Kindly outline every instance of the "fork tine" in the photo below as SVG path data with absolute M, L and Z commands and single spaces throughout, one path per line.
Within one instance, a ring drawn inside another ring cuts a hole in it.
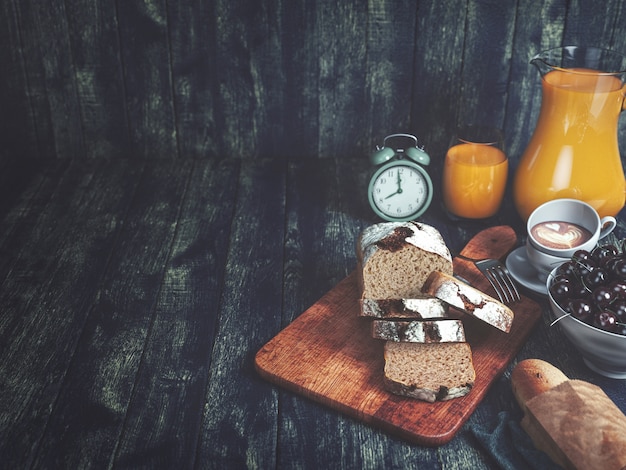
M 501 302 L 505 303 L 509 303 L 509 301 L 507 293 L 507 289 L 503 286 L 499 276 L 496 275 L 493 268 L 487 268 L 484 272 L 487 278 L 491 284 L 499 298 Z
M 499 267 L 506 284 L 511 295 L 512 300 L 515 302 L 521 301 L 521 297 L 517 288 L 506 266 L 501 264 Z
M 491 284 L 501 302 L 506 303 L 513 303 L 521 301 L 521 297 L 518 290 L 505 265 L 497 259 L 485 259 L 474 261 L 475 265 L 483 274 Z
M 503 294 L 507 301 L 512 303 L 521 300 L 519 293 L 507 270 L 505 266 L 498 264 L 491 268 L 492 273 L 497 280 L 499 285 L 503 291 Z

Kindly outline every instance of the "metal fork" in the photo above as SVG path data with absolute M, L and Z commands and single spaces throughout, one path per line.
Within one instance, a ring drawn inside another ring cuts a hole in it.
M 488 259 L 478 260 L 466 257 L 462 255 L 457 255 L 459 258 L 474 262 L 475 265 L 479 270 L 489 281 L 502 303 L 515 303 L 521 300 L 519 292 L 506 266 L 500 261 L 496 259 Z

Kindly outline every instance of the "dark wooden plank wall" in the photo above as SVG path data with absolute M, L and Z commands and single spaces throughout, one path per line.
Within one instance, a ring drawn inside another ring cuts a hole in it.
M 287 156 L 301 158 L 356 156 L 366 153 L 388 133 L 402 131 L 417 133 L 435 157 L 442 154 L 455 122 L 485 122 L 505 128 L 509 153 L 517 160 L 528 140 L 536 119 L 540 100 L 539 76 L 527 61 L 536 51 L 564 44 L 591 44 L 626 52 L 626 8 L 621 0 L 383 0 L 299 0 L 127 1 L 105 0 L 69 0 L 54 2 L 27 0 L 0 0 L 0 55 L 4 78 L 0 93 L 1 113 L 0 146 L 2 158 L 99 157 L 162 158 L 189 158 L 215 156 L 246 159 Z

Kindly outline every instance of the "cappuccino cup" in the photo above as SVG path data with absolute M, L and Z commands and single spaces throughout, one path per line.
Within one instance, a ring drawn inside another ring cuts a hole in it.
M 599 240 L 605 237 L 612 232 L 616 225 L 616 219 L 611 216 L 600 217 L 594 208 L 586 202 L 575 199 L 556 199 L 544 203 L 533 211 L 527 222 L 527 234 L 526 251 L 530 263 L 537 271 L 541 279 L 547 278 L 547 274 L 555 267 L 571 258 L 577 250 L 585 250 L 590 251 L 597 245 Z

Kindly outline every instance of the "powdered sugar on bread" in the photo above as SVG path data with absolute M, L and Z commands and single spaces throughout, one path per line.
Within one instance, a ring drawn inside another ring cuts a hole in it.
M 424 297 L 413 299 L 360 299 L 360 315 L 364 317 L 382 318 L 389 319 L 427 319 L 446 318 L 449 314 L 448 304 L 437 298 L 425 295 Z
M 475 288 L 445 273 L 435 271 L 430 274 L 423 287 L 424 292 L 434 296 L 463 311 L 507 333 L 510 331 L 514 317 L 513 311 L 505 305 L 490 296 Z
M 452 262 L 451 255 L 439 231 L 429 225 L 416 222 L 389 222 L 372 225 L 363 230 L 359 242 L 359 252 L 362 253 L 362 262 L 366 264 L 371 255 L 379 249 L 385 249 L 391 251 L 395 251 L 403 246 L 404 243 L 408 243 L 420 249 L 434 253 Z

